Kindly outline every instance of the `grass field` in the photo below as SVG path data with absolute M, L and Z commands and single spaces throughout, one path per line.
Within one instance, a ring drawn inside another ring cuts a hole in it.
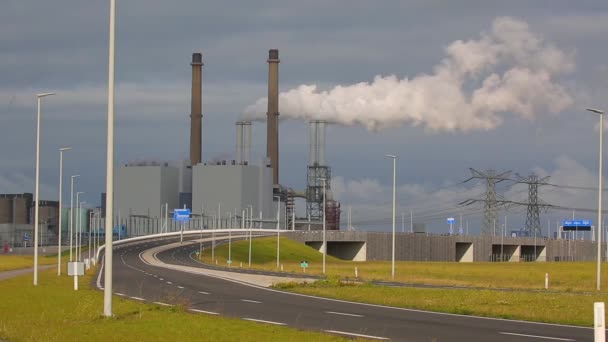
M 396 281 L 426 284 L 473 286 L 491 288 L 544 289 L 545 274 L 549 273 L 549 286 L 551 290 L 570 292 L 595 292 L 596 280 L 596 264 L 592 262 L 578 263 L 554 263 L 548 262 L 526 263 L 466 263 L 444 262 L 396 262 Z M 344 261 L 328 256 L 326 263 L 326 275 L 331 276 L 354 278 L 356 266 L 361 280 L 391 280 L 391 263 L 383 261 L 367 262 Z M 311 248 L 286 238 L 281 238 L 281 253 L 280 258 L 284 271 L 301 273 L 300 260 L 307 260 L 309 264 L 308 274 L 322 274 L 322 254 Z M 252 239 L 252 267 L 260 269 L 276 271 L 276 237 Z M 232 267 L 238 267 L 242 261 L 244 267 L 248 267 L 248 241 L 239 241 L 232 244 Z M 222 244 L 215 249 L 215 256 L 219 264 L 227 266 L 226 261 L 228 257 L 228 244 Z M 208 247 L 203 253 L 203 261 L 211 263 L 211 251 Z M 608 290 L 608 276 L 604 276 L 602 289 Z M 608 264 L 602 264 L 602 274 L 608 275 Z
M 33 268 L 34 255 L 30 255 L 0 254 L 0 272 L 4 271 L 28 268 Z M 57 265 L 57 253 L 44 256 L 39 255 L 39 265 Z M 69 257 L 69 250 L 62 252 L 62 272 L 67 269 L 67 264 Z M 81 251 L 83 258 L 89 257 L 86 253 L 88 250 L 88 246 L 83 246 Z
M 103 293 L 84 286 L 78 291 L 73 291 L 73 278 L 65 276 L 58 277 L 55 271 L 40 271 L 38 287 L 33 287 L 31 275 L 0 281 L 0 292 L 2 296 L 0 302 L 0 340 L 13 341 L 146 341 L 233 341 L 237 340 L 278 341 L 344 341 L 339 337 L 269 325 L 258 324 L 241 320 L 189 313 L 183 306 L 167 307 L 114 297 L 113 302 L 114 317 L 106 318 L 101 315 L 103 308 Z M 81 278 L 81 284 L 90 284 L 91 274 Z
M 597 301 L 608 302 L 608 292 L 603 291 L 599 293 L 595 292 L 596 263 L 457 263 L 435 262 L 398 262 L 396 266 L 396 281 L 443 285 L 461 285 L 481 287 L 486 289 L 437 289 L 381 287 L 368 284 L 357 285 L 341 283 L 338 279 L 347 277 L 354 278 L 354 268 L 357 266 L 360 280 L 390 280 L 390 262 L 350 262 L 327 256 L 327 280 L 305 285 L 297 284 L 281 284 L 278 288 L 300 293 L 362 302 L 450 313 L 588 326 L 593 323 L 593 303 Z M 281 240 L 281 261 L 285 271 L 301 273 L 300 260 L 308 260 L 310 267 L 307 272 L 311 274 L 322 274 L 322 255 L 312 248 L 285 238 Z M 261 238 L 252 240 L 252 267 L 276 271 L 276 238 Z M 247 266 L 249 245 L 247 241 L 240 241 L 232 244 L 233 266 Z M 221 245 L 214 252 L 219 264 L 227 265 L 228 245 Z M 550 274 L 550 292 L 543 290 L 545 272 Z M 209 248 L 203 252 L 203 261 L 211 263 L 211 252 Z M 496 291 L 495 288 L 513 288 L 517 291 Z M 608 285 L 605 275 L 603 285 L 604 290 Z

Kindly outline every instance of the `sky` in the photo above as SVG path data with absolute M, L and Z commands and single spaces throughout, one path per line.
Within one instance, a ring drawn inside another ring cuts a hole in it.
M 472 233 L 479 231 L 483 205 L 458 206 L 467 199 L 484 199 L 484 185 L 471 177 L 469 169 L 507 171 L 526 177 L 535 172 L 557 186 L 544 186 L 538 191 L 542 202 L 566 208 L 581 208 L 574 216 L 596 220 L 597 191 L 567 187 L 597 188 L 599 117 L 584 110 L 589 107 L 608 109 L 608 46 L 608 3 L 601 1 L 536 0 L 531 1 L 255 1 L 208 2 L 189 0 L 121 0 L 117 5 L 116 112 L 116 164 L 140 160 L 183 160 L 189 155 L 190 61 L 192 52 L 203 52 L 203 160 L 235 158 L 235 121 L 245 117 L 254 119 L 252 157 L 257 161 L 265 155 L 265 105 L 268 49 L 280 50 L 280 151 L 281 183 L 297 190 L 305 189 L 308 143 L 307 120 L 317 118 L 329 120 L 326 155 L 333 172 L 332 191 L 345 213 L 350 206 L 355 230 L 389 230 L 391 222 L 392 162 L 384 154 L 397 154 L 397 202 L 398 229 L 409 229 L 409 221 L 426 224 L 428 232 L 447 233 L 446 217 L 452 216 L 468 224 Z M 64 175 L 80 174 L 76 187 L 90 205 L 97 206 L 105 186 L 109 2 L 7 0 L 0 14 L 0 159 L 0 193 L 34 192 L 36 113 L 35 93 L 51 91 L 58 95 L 43 99 L 41 129 L 41 199 L 57 199 L 59 147 L 74 147 L 65 153 Z M 527 186 L 506 180 L 498 185 L 499 195 L 508 200 L 527 202 Z M 524 227 L 526 207 L 514 207 L 499 211 L 501 225 L 507 216 L 507 231 Z M 542 228 L 554 227 L 557 221 L 572 217 L 571 209 L 541 211 Z

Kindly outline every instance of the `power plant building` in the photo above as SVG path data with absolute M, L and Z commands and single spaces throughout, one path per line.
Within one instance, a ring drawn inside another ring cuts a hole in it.
M 160 165 L 127 165 L 115 168 L 114 173 L 114 213 L 117 217 L 120 212 L 121 217 L 137 216 L 144 217 L 161 217 L 161 206 L 168 204 L 170 210 L 178 207 L 179 174 L 179 168 L 170 166 L 166 164 Z
M 260 211 L 264 218 L 272 217 L 272 213 L 277 211 L 272 206 L 273 196 L 272 169 L 264 165 L 226 165 L 221 163 L 217 165 L 205 165 L 199 164 L 193 167 L 192 191 L 192 212 L 200 214 L 203 209 L 205 215 L 217 215 L 218 206 L 221 210 L 220 217 L 226 217 L 228 212 L 241 216 L 243 210 L 250 210 L 250 205 L 255 219 L 259 218 Z

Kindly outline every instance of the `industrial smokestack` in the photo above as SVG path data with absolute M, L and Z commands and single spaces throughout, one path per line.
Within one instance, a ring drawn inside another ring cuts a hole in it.
M 273 170 L 273 185 L 279 185 L 279 149 L 278 142 L 279 138 L 278 123 L 279 110 L 278 95 L 279 94 L 278 83 L 279 74 L 278 67 L 280 61 L 279 58 L 279 52 L 276 48 L 269 50 L 269 57 L 267 61 L 269 65 L 268 84 L 268 95 L 267 126 L 267 156 L 270 160 L 270 164 Z
M 237 165 L 241 165 L 243 162 L 243 145 L 244 147 L 243 140 L 243 122 L 237 120 L 236 125 L 236 161 Z
M 242 128 L 243 135 L 242 139 L 243 143 L 242 154 L 243 162 L 245 162 L 249 164 L 251 163 L 251 135 L 252 123 L 248 121 L 242 123 L 243 125 L 243 130 Z
M 202 158 L 201 152 L 202 144 L 202 67 L 203 65 L 201 53 L 192 53 L 192 76 L 191 99 L 191 125 L 190 148 L 190 164 L 193 166 L 201 162 Z

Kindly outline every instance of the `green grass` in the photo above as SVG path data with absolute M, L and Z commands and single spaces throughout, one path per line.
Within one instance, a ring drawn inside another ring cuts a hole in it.
M 275 287 L 285 290 L 305 294 L 367 303 L 458 314 L 542 322 L 586 326 L 591 326 L 593 322 L 593 302 L 608 302 L 608 294 L 587 295 L 570 293 L 557 293 L 527 292 L 519 291 L 511 292 L 488 290 L 463 290 L 383 287 L 366 284 L 362 285 L 344 284 L 335 280 L 321 281 L 311 284 L 282 284 Z
M 475 263 L 421 262 L 396 262 L 396 281 L 442 285 L 461 285 L 485 288 L 460 290 L 450 289 L 400 288 L 375 286 L 368 283 L 357 285 L 340 283 L 337 279 L 354 278 L 354 267 L 358 268 L 359 280 L 390 280 L 391 262 L 353 262 L 341 260 L 327 256 L 327 279 L 313 284 L 279 284 L 278 288 L 300 293 L 347 300 L 431 311 L 577 325 L 590 326 L 593 321 L 593 303 L 597 301 L 608 302 L 608 292 L 595 292 L 596 263 Z M 322 255 L 314 249 L 286 238 L 281 238 L 281 261 L 285 271 L 302 273 L 299 263 L 305 258 L 310 264 L 309 274 L 322 274 Z M 252 267 L 276 271 L 276 237 L 252 240 Z M 247 241 L 240 241 L 232 244 L 233 267 L 242 262 L 246 268 L 249 245 Z M 227 265 L 228 245 L 221 245 L 214 252 L 219 264 Z M 545 272 L 550 274 L 550 292 L 543 291 Z M 211 262 L 211 252 L 209 248 L 203 252 L 203 261 Z M 497 291 L 496 288 L 512 288 L 523 291 Z M 608 288 L 608 277 L 604 277 L 603 288 Z M 604 274 L 608 274 L 608 268 L 604 265 Z
M 276 326 L 258 324 L 241 320 L 188 313 L 183 306 L 166 307 L 129 300 L 118 297 L 113 298 L 113 318 L 106 318 L 101 315 L 103 308 L 103 292 L 90 289 L 85 285 L 78 291 L 73 291 L 73 278 L 65 276 L 58 277 L 54 271 L 42 271 L 39 275 L 39 286 L 33 287 L 31 275 L 0 281 L 0 292 L 2 296 L 0 302 L 0 340 L 15 341 L 148 341 L 232 341 L 236 340 L 279 341 L 343 341 L 340 337 Z M 93 278 L 91 274 L 80 278 L 81 284 L 89 284 Z
M 545 273 L 549 273 L 549 285 L 551 290 L 574 292 L 595 292 L 596 280 L 596 264 L 592 262 L 566 263 L 543 262 L 529 263 L 467 263 L 445 262 L 396 262 L 396 281 L 425 284 L 470 286 L 492 288 L 544 289 Z M 354 271 L 357 266 L 359 278 L 363 280 L 391 280 L 391 263 L 386 261 L 360 262 L 346 261 L 327 256 L 326 275 L 347 278 L 354 278 Z M 299 266 L 301 260 L 306 260 L 310 263 L 306 273 L 321 275 L 322 271 L 322 254 L 303 244 L 281 237 L 281 253 L 280 260 L 285 272 L 303 273 Z M 276 237 L 252 239 L 252 267 L 260 269 L 277 271 L 276 262 Z M 249 246 L 247 241 L 239 241 L 232 244 L 232 267 L 239 267 L 241 261 L 246 268 L 248 261 L 248 250 Z M 215 256 L 219 264 L 227 267 L 228 249 L 227 243 L 215 248 Z M 211 251 L 208 247 L 203 254 L 203 261 L 211 263 Z M 608 290 L 608 277 L 604 277 L 602 288 Z M 604 263 L 602 267 L 602 274 L 608 274 L 608 264 Z
M 30 255 L 0 254 L 0 272 L 5 271 L 28 268 L 33 268 L 34 256 Z M 40 254 L 38 260 L 40 265 L 57 265 L 57 253 L 42 256 Z M 67 250 L 62 252 L 62 271 L 67 269 L 67 263 L 69 260 L 69 250 Z M 87 250 L 88 252 L 88 246 L 82 246 L 81 252 L 83 257 L 84 258 L 88 257 Z

